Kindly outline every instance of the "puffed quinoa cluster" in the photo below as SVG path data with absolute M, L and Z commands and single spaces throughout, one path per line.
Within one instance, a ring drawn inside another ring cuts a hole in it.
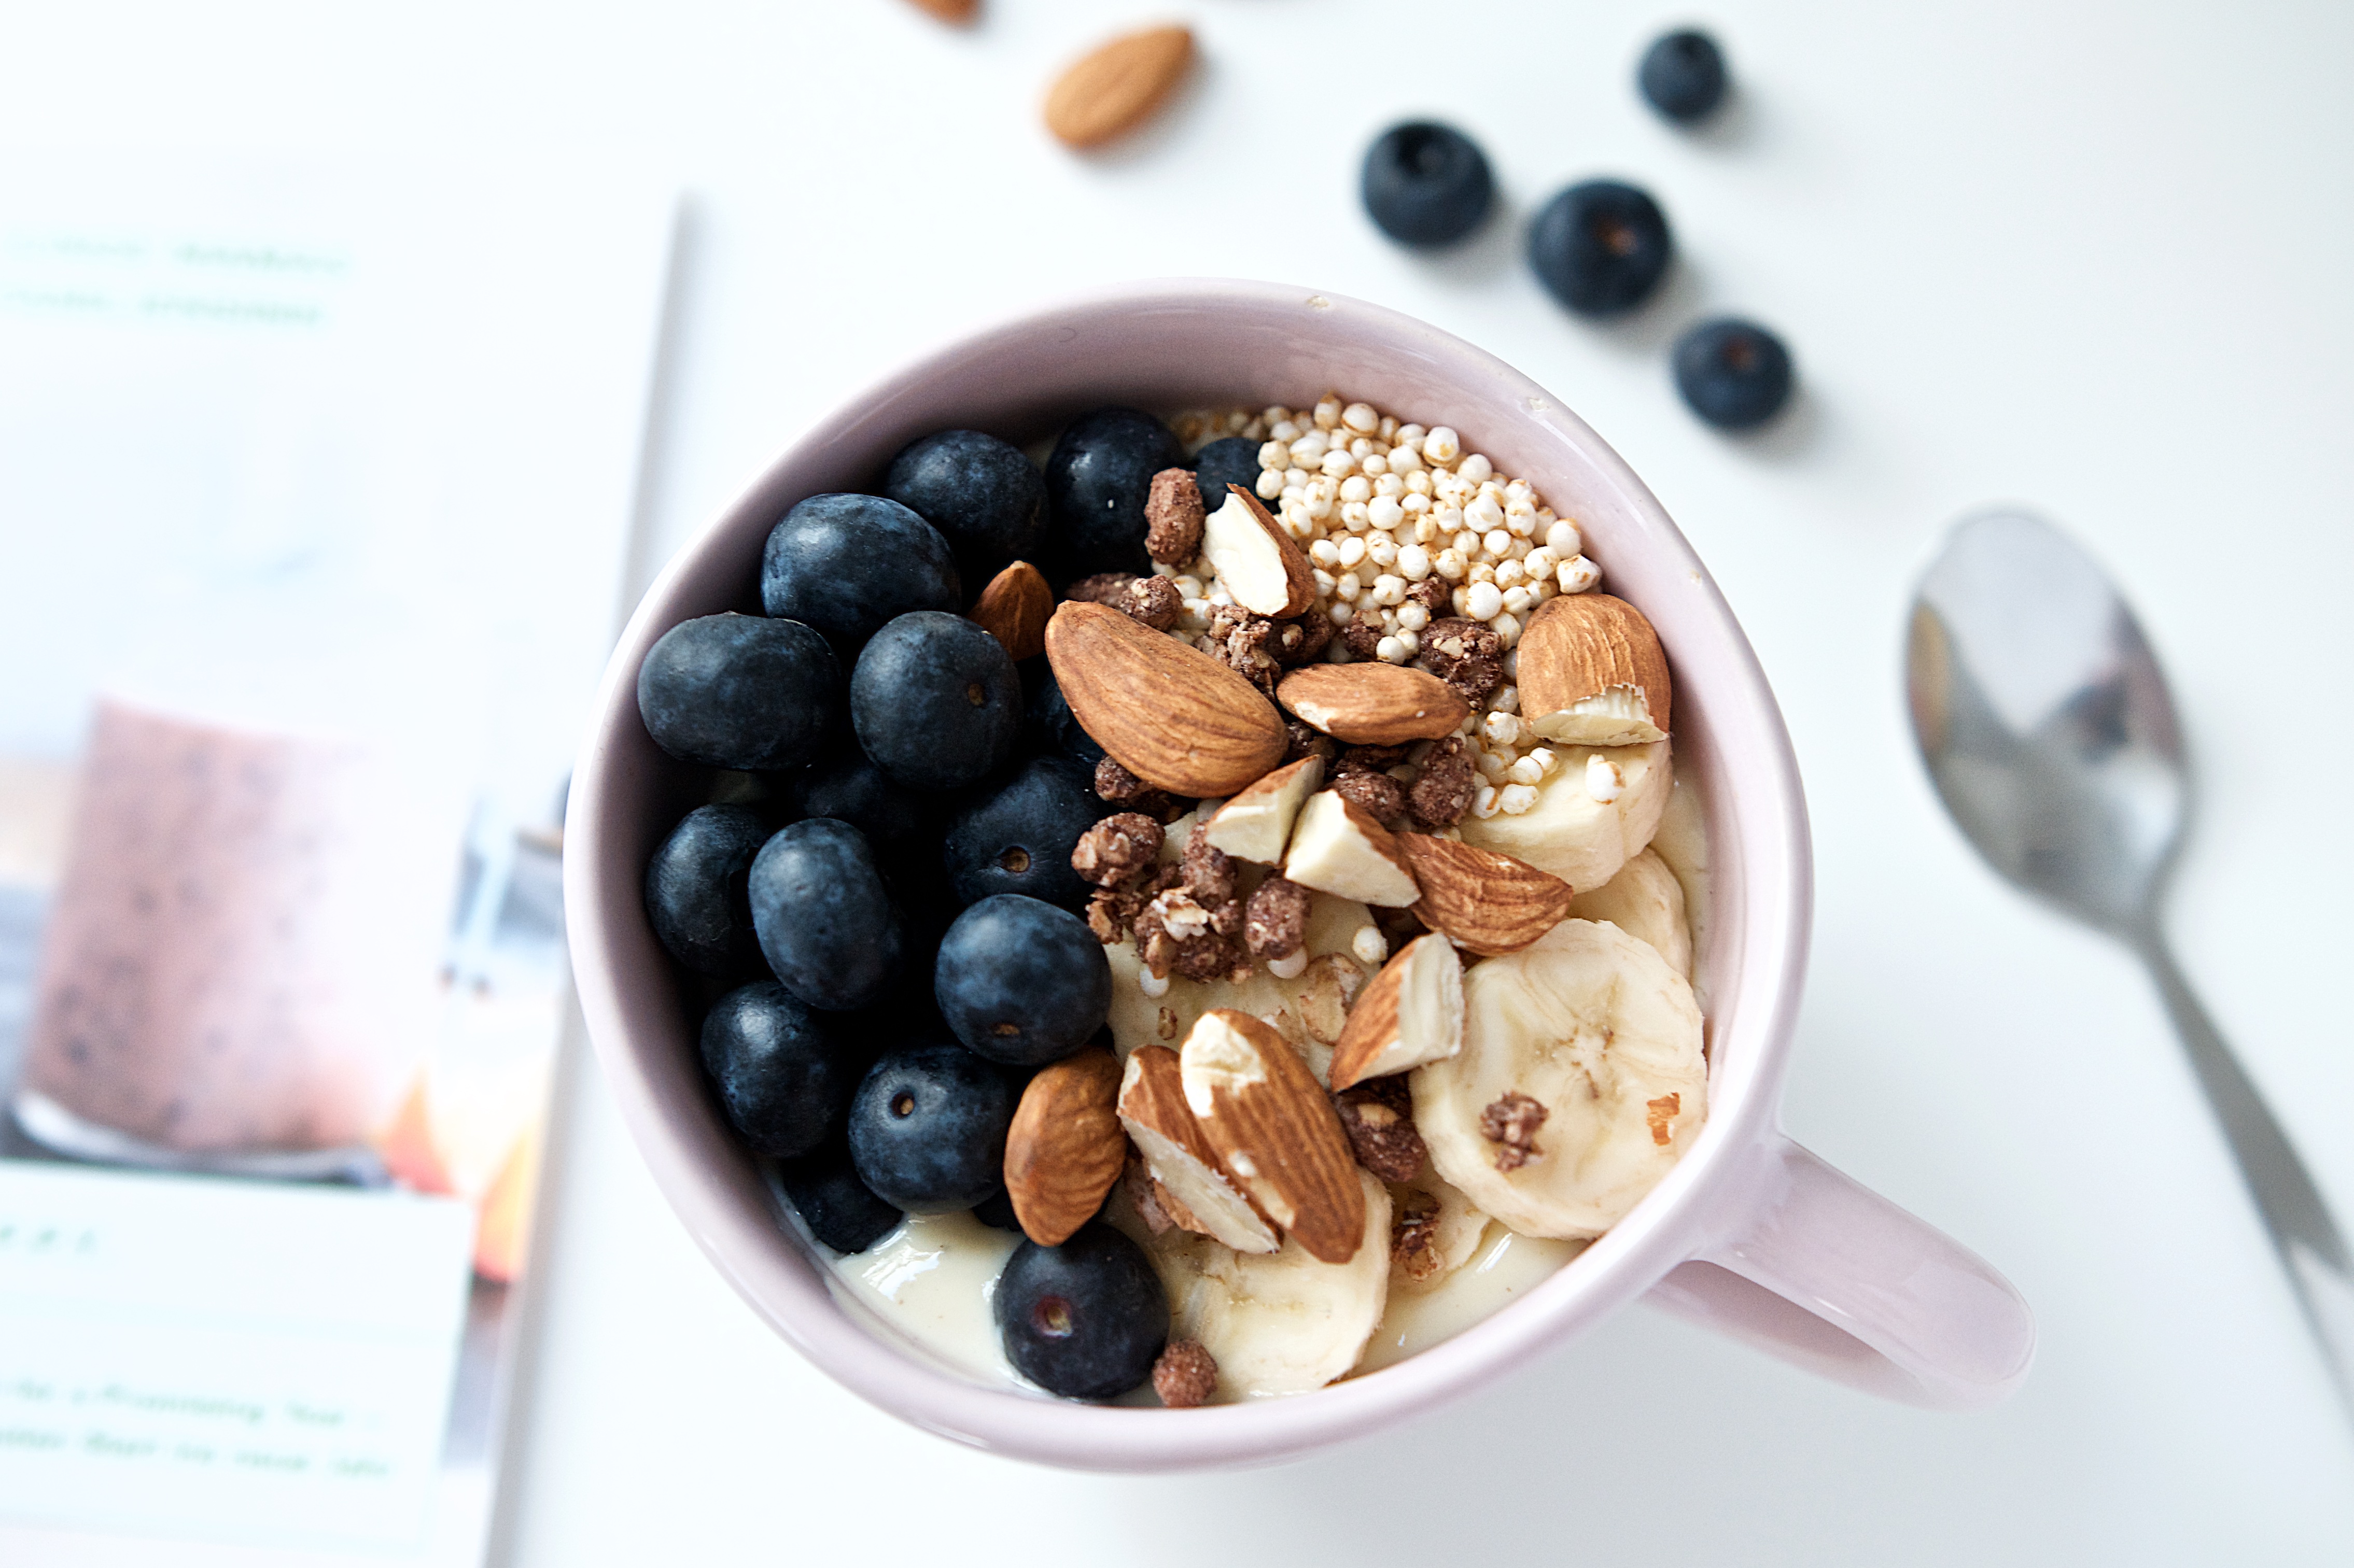
M 1560 766 L 1553 751 L 1522 730 L 1518 709 L 1516 643 L 1533 609 L 1557 594 L 1589 592 L 1602 580 L 1575 522 L 1557 516 L 1528 482 L 1498 473 L 1487 456 L 1466 451 L 1453 429 L 1406 423 L 1334 393 L 1309 410 L 1193 412 L 1177 418 L 1173 429 L 1190 449 L 1225 436 L 1260 440 L 1257 493 L 1312 562 L 1321 612 L 1338 628 L 1370 624 L 1373 656 L 1401 665 L 1417 661 L 1421 633 L 1434 618 L 1428 581 L 1446 584 L 1447 613 L 1487 624 L 1504 649 L 1504 677 L 1466 722 L 1463 732 L 1482 781 L 1469 810 L 1472 816 L 1518 815 L 1534 806 L 1538 786 Z M 1233 600 L 1203 558 L 1184 567 L 1159 566 L 1182 595 L 1182 612 L 1171 632 L 1189 640 L 1208 630 L 1213 609 Z M 1357 658 L 1347 639 L 1335 636 L 1323 656 L 1335 663 Z

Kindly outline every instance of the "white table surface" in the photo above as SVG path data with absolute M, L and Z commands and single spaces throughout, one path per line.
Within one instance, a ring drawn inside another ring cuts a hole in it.
M 1786 1113 L 1793 1134 L 2008 1270 L 2039 1310 L 2041 1358 L 2023 1393 L 1997 1412 L 1956 1418 L 1878 1404 L 1638 1308 L 1504 1387 L 1398 1433 L 1271 1471 L 1178 1480 L 1076 1478 L 974 1456 L 900 1426 L 832 1387 L 766 1332 L 698 1255 L 652 1186 L 585 1056 L 566 1084 L 538 1314 L 499 1560 L 517 1564 L 844 1561 L 892 1538 L 895 1561 L 1272 1563 L 1465 1559 L 1658 1563 L 2333 1561 L 2354 1550 L 2354 1442 L 2148 988 L 2124 957 L 1999 886 L 1946 822 L 1911 751 L 1896 672 L 1908 588 L 1948 522 L 1981 503 L 2026 500 L 2090 540 L 2127 584 L 2173 676 L 2204 774 L 2205 807 L 2172 902 L 2182 959 L 2340 1208 L 2354 1216 L 2354 1060 L 2339 995 L 2354 848 L 2333 780 L 2347 779 L 2354 429 L 2354 10 L 2324 5 L 1721 3 L 1711 10 L 1743 89 L 1726 126 L 1698 137 L 1664 128 L 1632 96 L 1631 61 L 1675 7 L 1318 0 L 995 0 L 978 31 L 951 33 L 897 0 L 348 8 L 225 3 L 11 8 L 0 57 L 0 140 L 301 153 L 475 150 L 651 161 L 689 193 L 643 497 L 647 573 L 832 399 L 949 332 L 1076 284 L 1158 273 L 1278 278 L 1394 304 L 1499 352 L 1571 403 L 1637 466 L 1710 561 L 1781 694 L 1813 802 L 1821 894 L 1814 969 Z M 1646 183 L 1667 207 L 1684 258 L 1664 298 L 1628 324 L 1596 330 L 1552 308 L 1519 260 L 1517 223 L 1562 183 L 1606 171 Z M 1443 113 L 1484 143 L 1513 214 L 1458 255 L 1427 260 L 1385 245 L 1355 207 L 1355 167 L 1371 133 L 1410 111 Z M 1167 122 L 1119 152 L 1079 160 L 1044 138 L 1034 105 L 1055 67 L 1119 25 L 1172 15 L 1197 26 L 1207 65 Z M 1806 390 L 1770 435 L 1732 441 L 1697 426 L 1673 398 L 1662 351 L 1681 323 L 1714 307 L 1750 312 L 1787 334 Z

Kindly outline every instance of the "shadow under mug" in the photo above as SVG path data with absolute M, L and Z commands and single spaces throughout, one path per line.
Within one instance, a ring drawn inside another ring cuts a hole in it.
M 829 1374 L 885 1410 L 951 1439 L 1011 1456 L 1090 1470 L 1166 1471 L 1272 1460 L 1369 1433 L 1501 1375 L 1640 1296 L 1841 1383 L 1921 1405 L 1960 1410 L 2000 1401 L 2027 1375 L 2035 1337 L 2028 1307 L 2000 1274 L 1955 1242 L 1840 1174 L 1780 1133 L 1778 1106 L 1804 973 L 1813 891 L 1808 821 L 1791 744 L 1768 684 L 1729 606 L 1659 503 L 1616 453 L 1556 398 L 1488 354 L 1394 312 L 1295 287 L 1223 280 L 1171 280 L 1105 289 L 968 336 L 896 373 L 818 421 L 729 512 L 672 560 L 636 610 L 609 668 L 568 809 L 567 921 L 587 1023 L 621 1111 L 657 1181 L 705 1254 L 763 1319 Z M 978 428 L 1025 443 L 1092 407 L 1307 406 L 1334 387 L 1405 419 L 1447 426 L 1579 524 L 1610 590 L 1642 607 L 1660 635 L 1676 679 L 1675 767 L 1700 789 L 1709 842 L 1711 914 L 1695 969 L 1711 1057 L 1710 1119 L 1683 1159 L 1631 1213 L 1560 1271 L 1485 1320 L 1401 1362 L 1300 1396 L 1180 1413 L 1087 1405 L 976 1384 L 846 1312 L 826 1287 L 827 1268 L 781 1221 L 761 1172 L 734 1139 L 704 1084 L 685 1003 L 641 906 L 642 866 L 693 798 L 694 772 L 659 753 L 636 715 L 635 671 L 652 641 L 679 620 L 727 609 L 756 609 L 759 552 L 772 523 L 804 495 L 871 487 L 902 444 L 939 428 Z

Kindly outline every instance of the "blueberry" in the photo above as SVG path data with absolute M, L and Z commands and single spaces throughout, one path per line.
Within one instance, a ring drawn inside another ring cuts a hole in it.
M 1059 438 L 1047 462 L 1044 478 L 1051 508 L 1050 573 L 1059 584 L 1107 571 L 1150 572 L 1151 564 L 1145 547 L 1148 527 L 1143 511 L 1154 473 L 1186 463 L 1182 444 L 1161 420 L 1135 408 L 1113 407 L 1097 409 L 1071 421 Z
M 753 862 L 748 893 L 760 947 L 777 979 L 801 1001 L 824 1011 L 849 1011 L 868 1006 L 882 997 L 902 971 L 906 941 L 900 916 L 893 904 L 869 844 L 854 827 L 837 820 L 813 819 L 790 825 L 772 836 Z
M 970 1209 L 1001 1187 L 1007 1131 L 1019 1098 L 1008 1080 L 989 1063 L 953 1043 L 903 1048 L 885 1055 L 868 1072 L 854 1097 L 848 1120 L 849 1144 L 859 1178 L 879 1196 L 902 1209 L 922 1213 Z
M 1078 724 L 1049 667 L 1028 705 L 1027 724 L 1031 732 L 1031 743 L 1038 748 L 1063 752 L 1080 761 L 1091 770 L 1108 754 Z
M 1664 34 L 1649 46 L 1638 67 L 1637 79 L 1641 95 L 1660 115 L 1673 122 L 1689 123 L 1706 117 L 1719 106 L 1726 93 L 1727 73 L 1723 53 L 1712 37 L 1702 31 L 1685 29 Z
M 929 521 L 949 543 L 966 584 L 974 591 L 1011 560 L 1029 557 L 1044 528 L 1047 514 L 1044 481 L 1023 451 L 992 435 L 960 429 L 938 432 L 911 442 L 892 460 L 884 485 L 885 494 Z
M 802 622 L 729 612 L 684 621 L 665 632 L 648 652 L 638 673 L 637 694 L 642 718 L 658 747 L 681 760 L 722 769 L 758 770 L 792 767 L 811 757 L 842 712 L 842 667 L 823 638 Z
M 1494 186 L 1489 164 L 1476 143 L 1451 127 L 1425 121 L 1392 126 L 1373 143 L 1364 159 L 1361 186 L 1363 202 L 1374 223 L 1392 238 L 1411 246 L 1437 246 L 1461 238 L 1478 227 L 1492 206 Z
M 1564 307 L 1585 315 L 1606 315 L 1631 309 L 1649 295 L 1664 274 L 1672 254 L 1672 242 L 1664 215 L 1650 196 L 1635 186 L 1610 180 L 1594 180 L 1561 191 L 1537 216 L 1530 231 L 1528 257 L 1542 283 Z
M 1011 760 L 1019 741 L 1023 715 L 1020 677 L 1002 643 L 978 625 L 957 615 L 923 610 L 897 617 L 874 636 L 857 660 L 850 683 L 852 721 L 865 754 L 893 780 L 909 788 L 936 791 L 965 788 Z
M 853 656 L 875 630 L 895 617 L 917 609 L 961 611 L 963 605 L 961 582 L 949 541 L 924 518 L 895 500 L 860 494 L 820 494 L 799 502 L 772 529 L 763 550 L 760 586 L 763 606 L 770 616 L 789 616 L 815 627 L 846 657 Z
M 761 957 L 747 894 L 749 866 L 772 831 L 758 812 L 745 805 L 726 804 L 698 807 L 681 821 L 656 851 L 647 867 L 644 893 L 649 918 L 657 938 L 675 959 L 699 972 L 724 977 L 758 971 Z
M 829 1033 L 820 1016 L 775 981 L 758 981 L 727 993 L 710 1010 L 700 1033 L 701 1055 L 731 1123 L 753 1152 L 775 1158 L 795 1158 L 817 1150 L 834 1131 L 856 1081 L 849 1052 Z
M 1228 437 L 1206 444 L 1196 453 L 1193 463 L 1197 485 L 1206 510 L 1214 513 L 1226 503 L 1229 484 L 1237 484 L 1255 493 L 1261 470 L 1258 459 L 1259 444 L 1241 437 Z
M 1058 1246 L 1045 1248 L 1027 1240 L 1018 1246 L 1000 1274 L 991 1302 L 1004 1352 L 1016 1371 L 1040 1387 L 1064 1397 L 1103 1401 L 1144 1383 L 1167 1341 L 1172 1319 L 1166 1291 L 1151 1263 L 1136 1242 L 1100 1221 L 1090 1221 Z
M 1013 1206 L 1009 1192 L 1002 1186 L 997 1192 L 976 1205 L 971 1212 L 976 1220 L 991 1228 L 1008 1231 L 1019 1231 L 1021 1226 Z
M 862 751 L 850 745 L 787 779 L 780 792 L 799 817 L 832 817 L 858 828 L 879 856 L 887 857 L 919 842 L 935 826 L 939 809 L 936 799 L 891 781 Z
M 991 895 L 1019 893 L 1074 909 L 1085 906 L 1091 889 L 1071 868 L 1070 856 L 1079 839 L 1108 809 L 1093 792 L 1091 772 L 1073 759 L 1055 758 L 1031 760 L 1002 783 L 966 806 L 950 823 L 943 846 L 943 860 L 951 890 L 960 901 L 970 905 Z
M 1720 318 L 1695 324 L 1679 339 L 1672 351 L 1673 374 L 1681 395 L 1694 413 L 1707 423 L 1726 429 L 1747 429 L 1768 420 L 1786 405 L 1793 387 L 1793 364 L 1786 346 L 1777 336 L 1759 325 L 1734 318 Z
M 980 1054 L 1005 1063 L 1036 1067 L 1075 1054 L 1107 1022 L 1111 998 L 1111 973 L 1101 945 L 1079 916 L 1032 897 L 1010 894 L 990 896 L 964 910 L 942 943 L 935 969 L 935 992 L 943 1016 L 959 1039 Z
M 779 1166 L 779 1183 L 818 1242 L 838 1253 L 855 1254 L 865 1251 L 899 1224 L 903 1213 L 875 1194 L 857 1176 L 846 1146 L 838 1142 L 818 1155 Z

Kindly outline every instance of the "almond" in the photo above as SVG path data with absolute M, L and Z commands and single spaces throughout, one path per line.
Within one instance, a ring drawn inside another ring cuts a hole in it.
M 1095 1215 L 1124 1169 L 1128 1146 L 1116 1108 L 1122 1068 L 1109 1050 L 1096 1046 L 1039 1070 L 1025 1087 L 1007 1135 L 1003 1171 L 1009 1198 L 1024 1234 L 1042 1246 L 1058 1245 Z
M 1317 596 L 1312 567 L 1305 553 L 1284 531 L 1258 500 L 1239 485 L 1230 484 L 1223 505 L 1205 518 L 1202 551 L 1236 603 L 1256 613 L 1278 619 L 1294 618 L 1314 608 Z
M 1330 1070 L 1331 1088 L 1337 1093 L 1368 1078 L 1385 1076 L 1456 1055 L 1463 1043 L 1464 1004 L 1461 961 L 1446 936 L 1434 931 L 1416 939 L 1392 959 L 1359 997 L 1336 1045 Z
M 1272 1225 L 1228 1173 L 1185 1101 L 1179 1053 L 1161 1045 L 1144 1045 L 1129 1054 L 1119 1092 L 1118 1115 L 1162 1196 L 1163 1213 L 1183 1229 L 1208 1235 L 1243 1253 L 1268 1253 L 1280 1245 Z
M 1193 1026 L 1180 1054 L 1185 1102 L 1229 1174 L 1257 1205 L 1309 1253 L 1325 1263 L 1346 1263 L 1365 1240 L 1366 1202 L 1349 1140 L 1323 1089 L 1297 1054 L 1270 1025 L 1246 1013 L 1223 1008 L 1205 1013 Z
M 1423 739 L 1438 739 L 1456 733 L 1469 712 L 1464 697 L 1456 690 L 1426 671 L 1375 662 L 1314 665 L 1285 676 L 1278 686 L 1277 700 L 1303 722 L 1352 745 L 1390 746 Z
M 1271 865 L 1281 860 L 1300 805 L 1322 785 L 1323 759 L 1310 755 L 1267 774 L 1232 798 L 1208 820 L 1204 839 L 1210 846 L 1237 859 Z
M 1136 128 L 1154 112 L 1183 79 L 1193 60 L 1193 40 L 1189 28 L 1170 25 L 1118 37 L 1068 67 L 1049 90 L 1043 109 L 1047 128 L 1058 140 L 1074 148 L 1094 147 Z
M 1331 789 L 1310 796 L 1299 813 L 1283 862 L 1283 875 L 1310 889 L 1386 907 L 1403 907 L 1416 904 L 1421 895 L 1404 853 L 1394 835 L 1363 808 Z
M 1414 910 L 1428 927 L 1445 934 L 1464 949 L 1484 957 L 1516 952 L 1529 947 L 1568 916 L 1575 890 L 1566 882 L 1510 855 L 1434 836 L 1405 832 L 1398 838 L 1423 895 Z
M 1538 609 L 1518 644 L 1517 681 L 1522 721 L 1542 737 L 1568 744 L 1610 747 L 1657 742 L 1669 734 L 1671 694 L 1667 661 L 1654 629 L 1638 609 L 1612 595 L 1592 593 L 1559 595 Z
M 1015 561 L 998 573 L 984 588 L 968 617 L 995 636 L 1017 663 L 1044 651 L 1044 630 L 1054 608 L 1053 593 L 1042 573 L 1028 562 Z
M 919 9 L 945 23 L 961 26 L 972 21 L 980 10 L 980 0 L 909 0 Z
M 1281 715 L 1249 681 L 1209 656 L 1106 606 L 1069 600 L 1058 607 L 1046 627 L 1045 650 L 1058 684 L 1079 726 L 1119 764 L 1150 785 L 1193 799 L 1231 797 L 1281 763 L 1288 743 Z

